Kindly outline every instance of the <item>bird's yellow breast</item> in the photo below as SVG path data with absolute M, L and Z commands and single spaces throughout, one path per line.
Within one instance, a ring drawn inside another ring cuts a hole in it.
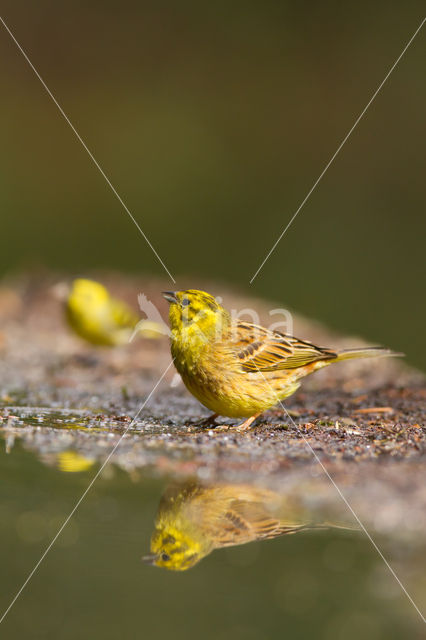
M 172 344 L 172 352 L 175 359 L 175 365 L 180 374 L 187 389 L 206 407 L 217 414 L 237 418 L 248 417 L 272 407 L 278 402 L 295 391 L 298 385 L 294 372 L 285 371 L 261 373 L 245 372 L 241 371 L 234 357 L 229 354 L 220 343 L 207 344 L 199 355 L 188 360 L 187 351 L 180 349 L 178 344 Z

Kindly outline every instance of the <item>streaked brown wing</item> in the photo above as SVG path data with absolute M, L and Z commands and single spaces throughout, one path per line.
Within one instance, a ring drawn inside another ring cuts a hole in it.
M 234 349 L 236 356 L 241 365 L 242 370 L 246 372 L 265 371 L 271 371 L 283 369 L 292 369 L 321 360 L 333 359 L 337 354 L 330 349 L 318 347 L 307 341 L 300 340 L 292 336 L 269 330 L 250 323 L 240 322 L 236 325 Z
M 258 540 L 272 539 L 283 535 L 297 532 L 308 527 L 310 525 L 287 522 L 283 522 L 272 516 L 262 504 L 236 500 L 231 503 L 226 511 L 216 523 L 214 538 L 216 547 L 232 546 Z

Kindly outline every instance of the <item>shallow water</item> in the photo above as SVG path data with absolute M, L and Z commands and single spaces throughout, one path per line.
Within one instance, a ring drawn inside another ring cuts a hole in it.
M 161 638 L 269 638 L 273 637 L 376 640 L 424 637 L 421 619 L 363 532 L 359 530 L 335 492 L 326 492 L 322 480 L 306 474 L 306 491 L 300 482 L 298 491 L 259 488 L 260 477 L 256 483 L 203 482 L 181 475 L 179 480 L 134 469 L 128 474 L 112 463 L 108 464 L 4 620 L 3 638 L 134 638 L 139 636 Z M 0 604 L 4 611 L 97 471 L 98 464 L 69 450 L 61 456 L 28 450 L 28 443 L 8 440 L 8 454 L 2 442 L 0 469 L 0 534 L 3 575 Z M 228 532 L 222 536 L 217 526 L 213 535 L 228 543 L 266 517 L 280 519 L 286 526 L 328 523 L 329 527 L 303 530 L 296 533 L 213 550 L 190 569 L 177 572 L 145 564 L 140 559 L 150 551 L 150 541 L 161 496 L 167 491 L 165 503 L 167 526 L 179 529 L 179 519 L 189 502 L 193 524 L 203 525 L 202 507 L 194 505 L 188 485 L 206 493 L 211 510 L 217 509 L 208 521 L 222 522 L 215 512 L 228 513 Z M 424 549 L 418 536 L 410 539 L 391 530 L 388 535 L 379 534 L 377 542 L 419 607 L 426 594 Z M 173 511 L 173 499 L 183 495 L 183 505 Z M 223 490 L 234 506 L 219 504 Z M 239 509 L 240 519 L 230 519 L 228 511 Z

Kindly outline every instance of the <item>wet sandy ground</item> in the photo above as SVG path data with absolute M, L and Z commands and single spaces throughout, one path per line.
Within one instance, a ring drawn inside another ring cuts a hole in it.
M 349 362 L 330 367 L 307 379 L 300 390 L 286 402 L 290 417 L 280 408 L 267 412 L 250 432 L 218 430 L 197 426 L 209 413 L 187 393 L 171 368 L 148 403 L 133 419 L 171 360 L 167 337 L 156 340 L 139 339 L 119 349 L 93 348 L 72 334 L 64 322 L 62 309 L 50 289 L 61 277 L 44 274 L 4 281 L 0 287 L 0 410 L 1 430 L 7 450 L 12 452 L 17 439 L 47 464 L 61 466 L 61 454 L 70 450 L 86 461 L 86 468 L 103 461 L 127 430 L 110 463 L 132 474 L 153 473 L 178 478 L 194 477 L 203 482 L 237 482 L 256 481 L 284 493 L 300 494 L 300 499 L 333 510 L 337 493 L 324 470 L 332 476 L 360 517 L 380 531 L 424 532 L 426 523 L 425 442 L 426 388 L 424 375 L 408 367 L 401 359 Z M 169 285 L 159 281 L 126 278 L 116 275 L 92 274 L 136 308 L 136 294 L 143 291 L 167 318 L 167 305 L 159 293 Z M 295 315 L 294 334 L 331 348 L 365 344 L 357 338 L 337 336 L 314 322 Z M 192 287 L 204 288 L 223 297 L 225 306 L 238 308 L 250 306 L 259 310 L 264 323 L 268 323 L 268 309 L 283 305 L 250 299 L 206 282 L 190 282 Z

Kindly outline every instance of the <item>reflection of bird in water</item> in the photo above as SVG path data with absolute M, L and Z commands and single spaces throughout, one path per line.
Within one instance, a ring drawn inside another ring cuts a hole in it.
M 239 485 L 221 484 L 204 486 L 193 483 L 187 483 L 182 485 L 171 485 L 165 492 L 161 499 L 155 522 L 155 530 L 151 538 L 151 554 L 143 558 L 145 562 L 172 570 L 185 570 L 192 567 L 215 549 L 268 539 L 309 529 L 327 528 L 335 525 L 325 524 L 318 524 L 311 522 L 305 509 L 290 499 L 272 491 L 249 485 Z
M 74 280 L 70 289 L 65 285 L 56 285 L 55 292 L 58 296 L 65 298 L 65 307 L 67 320 L 72 329 L 81 337 L 93 345 L 114 346 L 127 344 L 135 333 L 150 338 L 155 338 L 161 336 L 162 328 L 158 323 L 146 320 L 140 320 L 136 313 L 124 302 L 111 296 L 106 287 L 95 281 L 83 278 Z
M 90 469 L 95 463 L 95 459 L 81 454 L 71 449 L 68 449 L 57 453 L 44 453 L 40 455 L 40 457 L 43 463 L 49 466 L 54 467 L 63 472 L 74 473 L 84 472 Z
M 81 472 L 86 471 L 92 467 L 94 463 L 94 459 L 84 456 L 72 450 L 65 450 L 67 451 L 60 452 L 57 457 L 57 466 L 61 471 L 66 472 Z

